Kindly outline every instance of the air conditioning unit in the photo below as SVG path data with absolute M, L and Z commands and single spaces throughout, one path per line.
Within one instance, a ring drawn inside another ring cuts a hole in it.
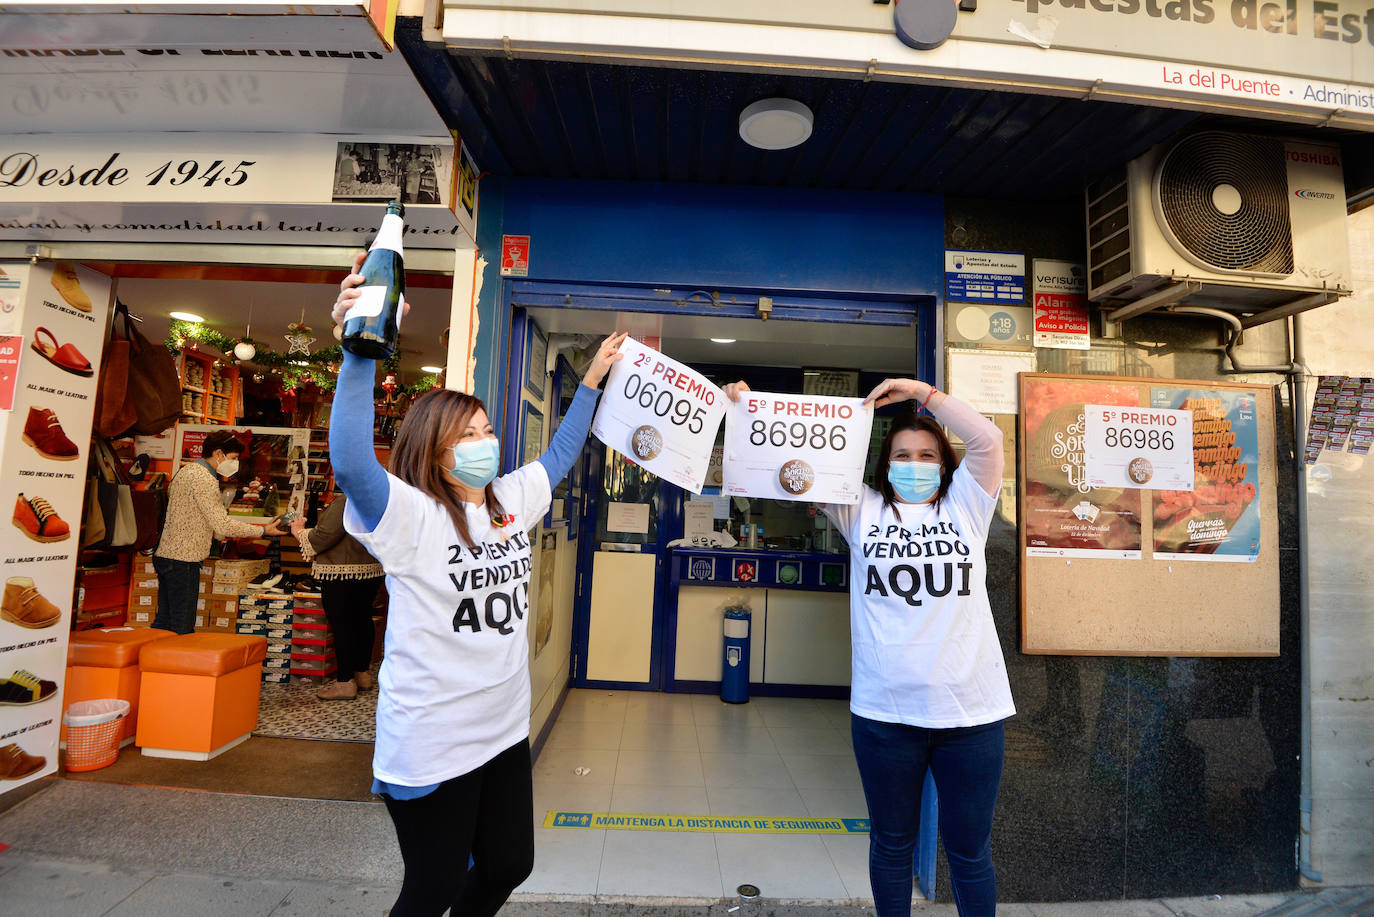
M 1211 130 L 1157 146 L 1087 189 L 1089 299 L 1104 305 L 1126 304 L 1183 281 L 1193 281 L 1198 287 L 1179 302 L 1216 307 L 1239 313 L 1259 313 L 1319 294 L 1348 295 L 1352 290 L 1340 148 L 1331 145 Z

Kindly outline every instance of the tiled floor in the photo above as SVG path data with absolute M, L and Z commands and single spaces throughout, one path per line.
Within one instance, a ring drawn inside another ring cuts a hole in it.
M 867 870 L 868 837 L 598 830 L 541 827 L 548 810 L 657 814 L 867 817 L 867 811 L 852 753 L 847 701 L 757 697 L 743 705 L 726 705 L 713 695 L 679 695 L 626 691 L 572 690 L 533 770 L 537 860 L 534 872 L 518 892 L 698 898 L 732 896 L 741 883 L 757 885 L 768 899 L 871 899 Z

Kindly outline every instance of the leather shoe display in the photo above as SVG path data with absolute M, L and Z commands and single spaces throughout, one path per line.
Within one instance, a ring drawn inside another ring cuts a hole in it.
M 12 523 L 34 541 L 47 543 L 61 541 L 70 537 L 70 526 L 59 517 L 48 502 L 41 497 L 27 498 L 21 492 L 17 498 Z
M 29 755 L 16 744 L 11 743 L 0 747 L 0 780 L 17 780 L 31 775 L 42 769 L 46 763 L 46 757 Z
M 71 264 L 64 262 L 56 262 L 52 277 L 52 285 L 69 305 L 83 312 L 90 313 L 92 309 L 92 302 L 89 297 L 80 286 L 80 281 L 75 269 Z
M 54 412 L 44 408 L 30 407 L 28 412 L 21 440 L 47 458 L 60 461 L 70 461 L 78 458 L 78 447 L 65 435 Z
M 33 580 L 28 577 L 17 576 L 6 579 L 3 597 L 3 603 L 0 607 L 0 618 L 13 624 L 32 629 L 47 627 L 57 623 L 61 618 L 61 610 L 39 593 Z
M 32 673 L 25 670 L 15 670 L 8 679 L 0 679 L 0 705 L 28 705 L 45 700 L 55 695 L 57 688 L 56 682 L 40 679 Z

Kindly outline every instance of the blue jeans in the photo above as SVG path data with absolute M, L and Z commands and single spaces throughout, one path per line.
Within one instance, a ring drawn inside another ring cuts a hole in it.
M 178 634 L 188 634 L 194 632 L 195 620 L 199 595 L 199 583 L 200 563 L 175 560 L 154 555 L 153 564 L 158 577 L 158 609 L 152 626 L 173 631 Z
M 939 801 L 939 832 L 949 863 L 953 896 L 960 917 L 992 917 L 996 908 L 996 882 L 990 847 L 992 820 L 1002 772 L 1005 736 L 1002 721 L 967 728 L 929 729 L 852 717 L 853 744 L 870 816 L 870 876 L 878 917 L 902 917 L 910 914 L 913 883 L 913 857 L 918 831 L 923 781 L 928 767 L 932 771 Z

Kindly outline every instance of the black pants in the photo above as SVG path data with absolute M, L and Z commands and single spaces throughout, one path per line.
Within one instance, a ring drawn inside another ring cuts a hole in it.
M 396 830 L 405 870 L 401 892 L 390 913 L 391 917 L 438 917 L 451 907 L 451 917 L 492 917 L 533 870 L 534 852 L 531 760 L 528 740 L 522 740 L 472 772 L 443 782 L 434 792 L 413 800 L 396 800 L 383 796 Z M 474 864 L 468 868 L 470 853 Z
M 323 607 L 333 633 L 339 680 L 346 681 L 352 679 L 355 673 L 369 671 L 374 643 L 373 604 L 383 577 L 362 580 L 322 580 L 320 584 Z
M 157 611 L 151 627 L 173 631 L 178 634 L 189 634 L 194 632 L 199 590 L 200 563 L 169 559 L 154 555 L 153 564 L 158 580 L 158 598 Z

